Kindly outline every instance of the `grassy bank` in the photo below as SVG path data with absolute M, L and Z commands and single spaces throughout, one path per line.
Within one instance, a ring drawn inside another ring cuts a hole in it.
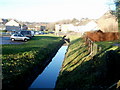
M 34 72 L 35 74 L 38 69 L 39 71 L 45 67 L 45 62 L 49 62 L 47 60 L 51 59 L 52 57 L 57 51 L 63 43 L 63 42 L 60 37 L 49 36 L 45 35 L 47 36 L 41 35 L 43 36 L 36 36 L 29 41 L 24 43 L 25 44 L 15 45 L 3 45 L 2 48 L 2 68 L 3 80 L 2 85 L 3 83 L 3 89 L 10 88 L 24 88 L 26 83 L 23 83 L 29 81 L 35 76 L 31 76 L 32 75 L 34 75 Z M 30 79 L 29 77 L 30 75 L 31 77 Z
M 77 39 L 73 41 L 72 41 L 69 46 L 68 51 L 66 54 L 66 56 L 62 66 L 61 71 L 58 78 L 56 85 L 56 88 L 60 88 L 64 89 L 73 90 L 74 87 L 74 90 L 81 89 L 83 90 L 96 89 L 94 90 L 98 89 L 103 90 L 107 89 L 107 88 L 118 80 L 120 79 L 119 75 L 120 75 L 119 71 L 120 65 L 120 60 L 119 62 L 120 54 L 120 49 L 118 46 L 114 46 L 114 43 L 118 42 L 104 42 L 96 43 L 103 48 L 102 49 L 102 50 L 95 55 L 94 57 L 90 56 L 90 53 L 89 53 L 86 45 L 85 44 L 83 39 Z M 113 63 L 115 64 L 112 64 Z

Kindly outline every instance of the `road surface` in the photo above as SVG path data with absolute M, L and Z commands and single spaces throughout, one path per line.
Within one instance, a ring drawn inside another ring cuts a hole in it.
M 10 40 L 10 36 L 3 36 L 1 37 L 0 35 L 0 44 L 23 44 L 25 42 L 21 41 L 12 41 Z

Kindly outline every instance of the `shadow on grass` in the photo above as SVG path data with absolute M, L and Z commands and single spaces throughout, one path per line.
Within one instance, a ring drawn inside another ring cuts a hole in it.
M 81 45 L 80 47 L 75 49 L 71 51 L 67 57 L 67 58 L 76 52 L 82 48 Z
M 84 62 L 75 68 L 74 70 L 70 71 L 66 71 L 64 70 L 60 76 L 59 75 L 56 85 L 56 89 L 54 90 L 60 89 L 58 88 L 62 88 L 64 90 L 68 89 L 69 90 L 97 90 L 95 89 L 101 90 L 105 90 L 113 84 L 120 79 L 120 75 L 119 71 L 120 65 L 120 60 L 119 62 L 120 55 L 119 53 L 111 52 L 107 52 L 102 56 L 104 57 L 97 57 L 88 61 Z M 108 59 L 107 61 L 108 58 L 105 57 L 109 56 L 109 61 Z M 115 90 L 115 88 L 113 89 Z
M 84 51 L 80 53 L 75 57 L 72 59 L 74 60 L 72 60 L 65 65 L 64 67 L 65 67 L 71 63 L 72 62 L 83 53 L 87 51 L 88 50 L 84 50 Z M 76 63 L 80 61 L 80 60 L 86 56 L 86 55 L 82 57 L 81 58 L 81 59 L 76 62 Z M 72 66 L 73 66 L 73 65 L 72 64 Z
M 82 90 L 86 89 L 84 90 L 89 90 L 91 85 L 91 83 L 93 83 L 92 79 L 91 81 L 92 77 L 89 76 L 92 76 L 93 70 L 92 69 L 94 68 L 91 67 L 93 62 L 92 61 L 91 59 L 90 61 L 84 62 L 80 65 L 74 69 L 75 70 L 68 72 L 70 71 L 64 71 L 62 72 L 62 76 L 59 76 L 58 80 L 56 84 L 57 85 L 56 88 L 64 88 L 64 90 L 66 89 L 71 90 L 77 90 L 82 89 Z

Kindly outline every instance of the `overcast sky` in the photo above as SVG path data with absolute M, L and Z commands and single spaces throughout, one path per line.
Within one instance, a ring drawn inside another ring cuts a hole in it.
M 52 22 L 64 19 L 69 19 L 76 18 L 80 20 L 82 18 L 91 18 L 96 19 L 103 15 L 108 9 L 108 5 L 106 3 L 109 1 L 107 0 L 0 0 L 0 18 L 11 18 L 16 19 L 22 21 L 26 21 L 35 22 L 33 21 L 40 22 Z

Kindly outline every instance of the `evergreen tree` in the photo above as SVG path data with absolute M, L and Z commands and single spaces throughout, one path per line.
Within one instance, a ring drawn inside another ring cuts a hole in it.
M 118 23 L 119 31 L 120 33 L 120 0 L 115 0 L 116 9 L 116 13 L 118 18 Z

